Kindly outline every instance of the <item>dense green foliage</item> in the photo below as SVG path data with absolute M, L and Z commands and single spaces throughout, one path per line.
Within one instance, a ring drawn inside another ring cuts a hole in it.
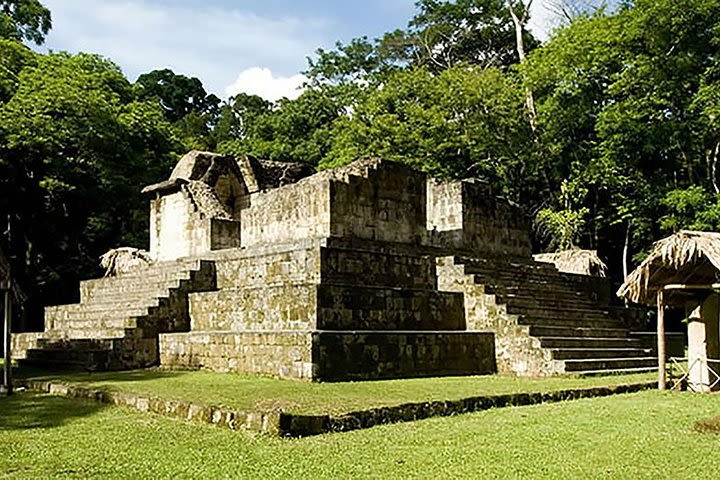
M 49 31 L 51 27 L 51 12 L 37 0 L 0 0 L 0 38 L 6 38 L 20 40 L 27 40 L 39 45 L 44 43 L 45 36 Z
M 555 35 L 548 44 L 534 52 L 526 69 L 531 87 L 537 94 L 541 141 L 546 156 L 547 168 L 556 184 L 566 179 L 574 196 L 571 208 L 589 208 L 584 244 L 612 248 L 619 229 L 630 229 L 637 250 L 647 246 L 648 241 L 672 229 L 698 225 L 692 218 L 701 212 L 687 212 L 683 221 L 675 214 L 676 221 L 659 225 L 657 220 L 664 212 L 673 211 L 677 196 L 669 192 L 694 186 L 717 195 L 716 163 L 720 138 L 714 119 L 718 106 L 716 73 L 720 28 L 720 3 L 716 1 L 676 2 L 665 0 L 638 0 L 633 6 L 613 15 L 578 19 Z
M 175 132 L 188 148 L 205 150 L 214 149 L 215 145 L 211 133 L 220 112 L 220 99 L 213 94 L 208 94 L 199 79 L 178 74 L 168 69 L 162 69 L 143 74 L 138 77 L 135 87 L 138 101 L 157 102 L 161 107 L 166 119 L 173 124 Z
M 490 180 L 500 192 L 523 204 L 536 221 L 537 249 L 577 246 L 597 249 L 610 261 L 611 273 L 620 274 L 623 249 L 638 258 L 656 238 L 682 228 L 717 229 L 720 149 L 720 1 L 641 0 L 622 4 L 617 11 L 599 10 L 570 19 L 540 48 L 530 35 L 525 38 L 528 62 L 519 65 L 506 1 L 419 1 L 418 12 L 405 31 L 392 32 L 373 42 L 361 37 L 332 51 L 319 50 L 306 73 L 310 79 L 305 96 L 319 105 L 333 98 L 335 110 L 315 124 L 292 122 L 294 102 L 286 101 L 267 111 L 280 125 L 299 125 L 297 143 L 330 136 L 330 148 L 318 148 L 321 168 L 344 164 L 359 156 L 378 155 L 398 160 L 435 174 L 456 178 L 475 176 Z M 285 143 L 281 128 L 270 127 L 262 131 L 263 144 L 250 131 L 241 144 L 252 152 L 270 153 L 278 159 L 294 159 L 273 142 Z M 533 94 L 537 118 L 526 107 L 526 95 Z M 513 2 L 520 12 L 524 3 Z M 351 95 L 337 95 L 340 88 Z
M 343 164 L 363 155 L 380 156 L 401 161 L 440 176 L 459 178 L 473 176 L 504 180 L 503 187 L 515 196 L 535 173 L 528 161 L 531 136 L 529 125 L 524 118 L 524 95 L 518 79 L 493 68 L 481 70 L 461 64 L 435 75 L 420 67 L 398 72 L 388 77 L 387 83 L 356 106 L 352 116 L 344 116 L 333 125 L 333 147 L 320 165 L 326 167 Z
M 2 41 L 0 48 L 11 53 L 6 79 L 0 83 L 4 95 L 0 103 L 0 213 L 3 231 L 9 230 L 4 242 L 15 262 L 19 276 L 38 288 L 44 301 L 61 300 L 73 287 L 69 280 L 95 272 L 99 255 L 109 248 L 120 244 L 143 245 L 146 241 L 147 223 L 146 204 L 138 193 L 141 186 L 165 176 L 174 161 L 173 151 L 181 149 L 159 107 L 152 103 L 139 101 L 132 86 L 113 63 L 94 55 L 80 54 L 75 56 L 64 54 L 36 55 L 18 44 Z
M 319 87 L 306 91 L 295 100 L 281 99 L 275 109 L 257 97 L 244 95 L 232 99 L 231 107 L 223 112 L 235 114 L 235 125 L 242 130 L 242 136 L 231 138 L 217 138 L 223 142 L 218 145 L 220 153 L 237 154 L 251 153 L 259 157 L 273 160 L 303 162 L 317 165 L 327 154 L 330 149 L 331 127 L 334 121 L 340 117 L 343 111 L 342 95 L 337 95 L 344 89 L 333 87 Z
M 0 468 L 8 478 L 96 477 L 121 478 L 477 478 L 489 479 L 532 478 L 708 479 L 720 468 L 717 452 L 719 441 L 717 435 L 700 435 L 692 430 L 696 421 L 717 415 L 720 399 L 715 395 L 649 391 L 643 393 L 525 407 L 496 409 L 478 413 L 384 426 L 363 430 L 299 439 L 282 439 L 196 424 L 65 398 L 23 394 L 0 401 Z

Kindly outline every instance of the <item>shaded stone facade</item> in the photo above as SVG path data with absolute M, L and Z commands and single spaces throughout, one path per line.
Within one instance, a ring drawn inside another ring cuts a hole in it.
M 342 168 L 316 173 L 303 166 L 192 152 L 179 161 L 169 180 L 143 190 L 152 196 L 150 250 L 157 262 L 144 271 L 82 283 L 82 303 L 46 310 L 46 333 L 19 335 L 14 341 L 29 363 L 58 362 L 64 350 L 76 365 L 95 368 L 131 368 L 157 364 L 180 368 L 204 368 L 316 380 L 356 380 L 424 376 L 485 374 L 499 370 L 524 375 L 648 368 L 646 342 L 631 336 L 623 312 L 609 305 L 609 285 L 603 279 L 560 273 L 551 265 L 532 260 L 528 221 L 518 207 L 493 193 L 488 185 L 476 181 L 442 182 L 391 161 L 364 158 Z

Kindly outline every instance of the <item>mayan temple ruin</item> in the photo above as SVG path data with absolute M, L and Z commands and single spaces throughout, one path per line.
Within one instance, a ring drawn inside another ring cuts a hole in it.
M 154 366 L 231 371 L 287 378 L 335 381 L 508 372 L 524 376 L 612 371 L 642 371 L 654 368 L 653 338 L 630 331 L 638 313 L 612 301 L 607 279 L 557 271 L 553 264 L 532 260 L 528 220 L 519 207 L 494 194 L 488 184 L 471 181 L 442 182 L 385 159 L 363 159 L 341 168 L 316 173 L 306 166 L 191 152 L 181 159 L 167 181 L 143 189 L 150 199 L 150 264 L 119 275 L 80 282 L 80 304 L 46 307 L 44 332 L 19 333 L 13 336 L 14 355 L 27 365 L 98 370 L 132 369 Z

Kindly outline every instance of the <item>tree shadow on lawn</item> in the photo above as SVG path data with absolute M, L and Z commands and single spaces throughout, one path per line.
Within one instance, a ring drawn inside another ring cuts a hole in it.
M 20 392 L 8 397 L 0 396 L 0 431 L 42 429 L 58 427 L 78 418 L 92 415 L 107 407 L 107 406 L 93 402 L 77 399 L 71 399 L 44 394 L 33 394 L 25 392 Z
M 55 370 L 45 370 L 25 368 L 14 369 L 16 378 L 20 379 L 46 381 L 69 382 L 76 383 L 101 384 L 105 382 L 120 383 L 128 382 L 133 383 L 141 381 L 154 380 L 165 378 L 177 378 L 191 373 L 191 371 L 183 370 L 168 370 L 153 367 L 145 369 L 124 371 L 87 372 Z

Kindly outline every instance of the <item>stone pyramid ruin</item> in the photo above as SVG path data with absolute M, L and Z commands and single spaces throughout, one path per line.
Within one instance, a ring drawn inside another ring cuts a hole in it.
M 316 173 L 306 166 L 192 151 L 180 160 L 167 181 L 143 189 L 150 197 L 150 265 L 124 274 L 80 282 L 80 303 L 46 308 L 44 331 L 17 334 L 13 337 L 14 355 L 26 365 L 94 370 L 133 369 L 160 365 L 171 368 L 201 368 L 299 379 L 337 381 L 505 372 L 529 376 L 557 374 L 643 371 L 654 368 L 653 339 L 630 331 L 639 311 L 612 304 L 608 279 L 561 272 L 551 264 L 532 260 L 528 221 L 519 207 L 494 194 L 488 184 L 472 181 L 443 182 L 385 159 L 364 159 L 336 169 Z

